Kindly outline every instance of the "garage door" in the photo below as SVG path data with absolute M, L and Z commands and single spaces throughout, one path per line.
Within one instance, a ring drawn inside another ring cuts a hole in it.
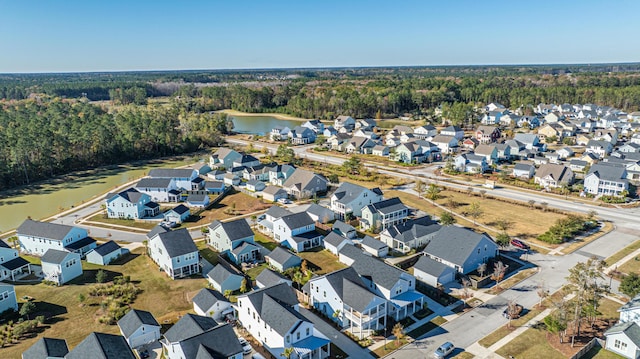
M 149 332 L 130 338 L 130 345 L 132 348 L 136 348 L 149 343 L 155 340 L 156 339 L 155 334 L 157 334 L 153 331 L 149 331 Z

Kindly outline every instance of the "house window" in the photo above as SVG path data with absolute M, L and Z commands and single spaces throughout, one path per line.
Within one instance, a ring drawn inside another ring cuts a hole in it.
M 306 336 L 309 336 L 310 334 L 310 328 L 306 328 Z
M 286 338 L 286 342 L 289 343 L 290 343 L 290 335 L 287 335 Z
M 614 343 L 614 347 L 618 349 L 625 350 L 626 350 L 627 346 L 627 343 L 621 341 L 617 339 L 616 339 Z
M 296 335 L 296 339 L 299 340 L 300 338 L 300 332 L 297 332 Z

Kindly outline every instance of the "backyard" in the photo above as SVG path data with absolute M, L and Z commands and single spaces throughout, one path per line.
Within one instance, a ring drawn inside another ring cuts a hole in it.
M 235 192 L 231 191 L 218 203 L 212 205 L 210 209 L 203 211 L 194 219 L 194 215 L 187 223 L 183 224 L 188 227 L 208 225 L 215 220 L 221 220 L 234 217 L 236 216 L 245 215 L 255 212 L 265 210 L 271 207 L 271 204 L 262 202 L 262 200 L 240 192 Z
M 298 253 L 300 257 L 307 261 L 308 268 L 312 270 L 316 274 L 321 275 L 332 272 L 339 269 L 345 268 L 346 266 L 338 261 L 338 258 L 328 251 L 321 248 L 315 248 L 309 251 Z
M 95 276 L 98 269 L 104 269 L 112 277 L 120 274 L 130 276 L 132 281 L 141 291 L 133 305 L 136 309 L 149 310 L 161 324 L 173 323 L 182 315 L 192 310 L 191 299 L 198 291 L 206 286 L 206 280 L 201 277 L 171 280 L 147 257 L 143 254 L 143 248 L 135 249 L 128 258 L 123 258 L 124 263 L 102 267 L 83 262 L 84 275 L 68 284 L 58 287 L 43 284 L 27 285 L 16 285 L 16 294 L 19 299 L 26 296 L 32 297 L 36 305 L 36 315 L 44 315 L 53 317 L 46 322 L 46 328 L 41 336 L 66 339 L 69 346 L 73 347 L 93 331 L 119 334 L 119 327 L 99 323 L 97 319 L 100 302 L 88 295 L 89 288 L 95 283 Z M 32 345 L 38 338 L 33 337 L 2 349 L 2 358 L 19 358 L 22 352 Z M 87 297 L 82 304 L 80 300 L 81 294 Z

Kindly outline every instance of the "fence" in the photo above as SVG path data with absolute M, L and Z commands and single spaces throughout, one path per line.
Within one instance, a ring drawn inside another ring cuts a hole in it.
M 575 354 L 569 359 L 579 359 L 586 355 L 591 349 L 597 345 L 604 348 L 605 346 L 605 341 L 601 339 L 597 338 L 594 338 L 582 348 Z

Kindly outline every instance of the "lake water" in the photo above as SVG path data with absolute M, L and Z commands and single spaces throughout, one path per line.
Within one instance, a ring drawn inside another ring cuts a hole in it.
M 97 173 L 74 176 L 72 180 L 54 184 L 39 184 L 33 185 L 24 190 L 24 193 L 10 196 L 4 196 L 0 198 L 0 234 L 17 227 L 29 216 L 34 219 L 43 219 L 58 213 L 62 208 L 68 209 L 72 206 L 76 206 L 123 184 L 143 176 L 152 168 L 161 167 L 177 167 L 187 163 L 182 160 L 176 161 L 155 161 L 149 164 L 138 166 L 118 166 L 117 168 L 101 170 Z
M 232 120 L 234 124 L 234 132 L 248 134 L 264 135 L 270 132 L 273 127 L 280 126 L 285 126 L 291 129 L 302 124 L 304 122 L 291 120 L 283 120 L 269 116 L 229 116 Z

